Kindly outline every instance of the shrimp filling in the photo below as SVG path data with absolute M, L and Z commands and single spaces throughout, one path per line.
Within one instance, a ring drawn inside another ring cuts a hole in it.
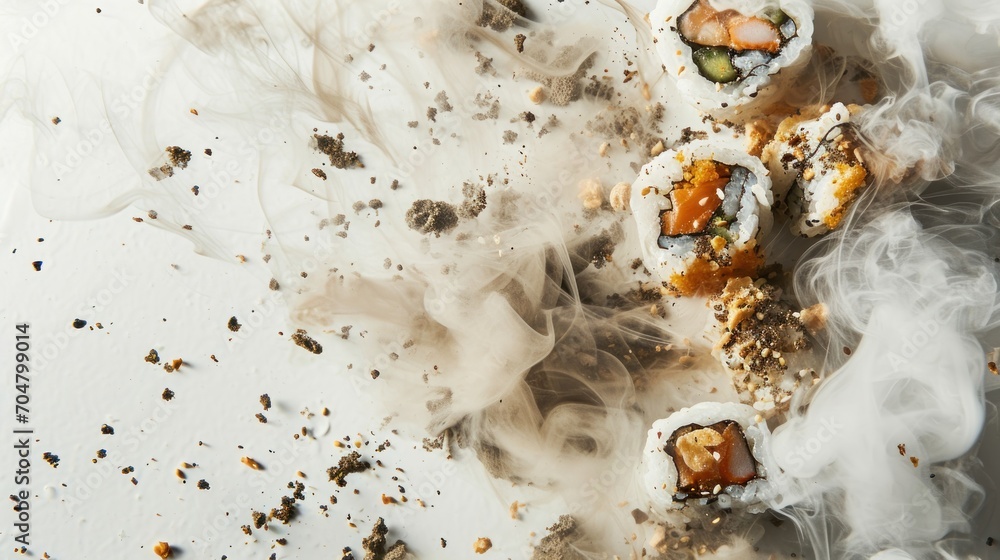
M 712 7 L 708 0 L 698 0 L 678 19 L 678 30 L 683 40 L 691 46 L 693 60 L 702 76 L 717 83 L 726 83 L 744 79 L 752 75 L 762 75 L 767 73 L 766 66 L 778 54 L 785 43 L 796 35 L 796 23 L 778 8 L 768 8 L 755 16 L 748 16 L 731 9 L 720 11 Z

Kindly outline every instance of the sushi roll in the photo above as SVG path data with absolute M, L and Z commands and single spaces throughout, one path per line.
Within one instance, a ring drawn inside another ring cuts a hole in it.
M 759 160 L 738 149 L 713 146 L 706 141 L 696 141 L 662 153 L 642 168 L 630 191 L 630 207 L 637 225 L 645 263 L 673 294 L 688 296 L 708 296 L 719 292 L 730 278 L 755 275 L 764 261 L 759 239 L 770 229 L 772 221 L 770 208 L 773 201 L 767 171 Z
M 709 321 L 708 336 L 715 341 L 713 351 L 731 377 L 733 385 L 742 402 L 753 407 L 756 412 L 767 418 L 788 410 L 793 396 L 800 388 L 811 386 L 816 374 L 808 365 L 812 362 L 810 345 L 802 315 L 781 299 L 781 291 L 763 280 L 755 280 L 745 277 L 730 280 L 721 294 L 710 300 L 711 317 Z
M 741 0 L 660 0 L 649 15 L 657 51 L 668 73 L 675 79 L 681 94 L 698 108 L 716 116 L 732 117 L 754 104 L 762 103 L 778 92 L 781 84 L 795 77 L 807 64 L 812 49 L 813 11 L 810 3 L 803 0 L 771 0 L 753 3 Z
M 812 237 L 836 229 L 854 202 L 869 183 L 869 174 L 862 155 L 863 149 L 851 120 L 862 110 L 860 106 L 837 103 L 831 106 L 806 110 L 781 122 L 773 139 L 763 150 L 762 158 L 770 170 L 775 192 L 778 197 L 784 196 L 784 204 L 791 219 L 791 232 L 797 235 Z
M 751 407 L 736 403 L 703 402 L 681 410 L 653 423 L 648 435 L 642 458 L 642 482 L 651 515 L 660 520 L 667 520 L 678 510 L 690 507 L 717 507 L 721 509 L 745 509 L 754 513 L 767 509 L 761 502 L 769 496 L 770 487 L 767 478 L 769 460 L 766 451 L 769 432 L 763 420 Z

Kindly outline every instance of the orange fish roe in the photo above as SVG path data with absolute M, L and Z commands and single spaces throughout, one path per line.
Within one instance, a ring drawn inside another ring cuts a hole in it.
M 676 293 L 683 296 L 709 296 L 721 292 L 729 279 L 746 276 L 755 277 L 763 263 L 763 257 L 758 251 L 754 240 L 749 241 L 746 248 L 731 253 L 728 264 L 723 266 L 711 259 L 711 255 L 699 255 L 693 258 L 684 272 L 671 275 L 669 279 L 669 287 Z

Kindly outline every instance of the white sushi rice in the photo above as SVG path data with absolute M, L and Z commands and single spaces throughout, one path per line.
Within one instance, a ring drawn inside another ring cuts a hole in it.
M 677 486 L 677 472 L 673 459 L 664 449 L 668 441 L 676 430 L 690 424 L 708 426 L 727 420 L 733 421 L 739 424 L 752 454 L 757 463 L 757 478 L 748 482 L 743 487 L 734 485 L 721 490 L 712 503 L 721 508 L 745 508 L 752 513 L 760 513 L 767 508 L 762 502 L 768 499 L 774 486 L 766 479 L 771 463 L 768 447 L 770 433 L 766 424 L 757 412 L 751 407 L 736 403 L 703 402 L 673 413 L 667 418 L 655 421 L 649 431 L 641 460 L 642 482 L 651 516 L 660 520 L 669 520 L 678 510 L 690 506 L 709 506 L 710 500 L 706 498 L 690 499 L 682 502 L 674 499 Z
M 766 8 L 777 7 L 790 17 L 796 27 L 796 35 L 786 42 L 779 53 L 766 66 L 766 72 L 757 71 L 743 80 L 725 84 L 719 84 L 701 75 L 692 57 L 692 49 L 682 38 L 678 30 L 678 18 L 694 4 L 694 0 L 660 0 L 649 15 L 656 49 L 668 74 L 674 78 L 682 95 L 697 108 L 718 117 L 734 117 L 754 105 L 761 104 L 779 92 L 782 84 L 787 83 L 805 68 L 811 56 L 814 12 L 810 3 L 803 0 L 754 1 L 750 0 L 710 0 L 710 4 L 717 10 L 733 9 L 745 15 L 759 14 Z
M 670 193 L 674 183 L 684 180 L 684 168 L 696 160 L 710 159 L 727 165 L 745 167 L 752 174 L 740 199 L 736 219 L 728 228 L 733 241 L 725 249 L 731 253 L 746 248 L 750 242 L 767 233 L 772 225 L 771 207 L 774 202 L 768 172 L 760 160 L 739 149 L 713 145 L 707 140 L 699 140 L 662 153 L 641 169 L 639 175 L 632 185 L 630 205 L 637 225 L 645 266 L 663 281 L 668 281 L 672 275 L 682 273 L 696 256 L 694 250 L 696 235 L 671 238 L 666 248 L 660 246 L 661 224 L 660 216 L 663 211 L 671 209 Z
M 845 180 L 844 171 L 829 163 L 835 156 L 842 159 L 836 152 L 838 144 L 835 139 L 843 132 L 834 128 L 850 123 L 852 119 L 851 109 L 842 103 L 837 103 L 815 118 L 803 120 L 793 117 L 781 125 L 774 139 L 763 151 L 762 158 L 771 173 L 774 191 L 779 200 L 784 197 L 792 220 L 791 231 L 796 235 L 811 237 L 828 232 L 835 214 L 843 214 L 856 195 L 853 190 L 841 191 L 840 184 Z M 847 152 L 847 157 L 855 165 L 863 165 L 855 158 L 853 145 Z M 802 138 L 794 146 L 790 143 L 793 138 Z M 789 161 L 802 162 L 796 166 L 788 165 Z

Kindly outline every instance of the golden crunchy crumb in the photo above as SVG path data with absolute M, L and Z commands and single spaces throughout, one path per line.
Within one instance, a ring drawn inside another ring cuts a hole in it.
M 800 312 L 800 320 L 808 331 L 814 335 L 825 328 L 827 322 L 828 310 L 824 303 L 818 303 L 805 309 Z
M 541 104 L 545 99 L 545 95 L 544 90 L 540 85 L 532 90 L 528 93 L 528 97 L 531 102 L 537 104 Z
M 749 123 L 746 127 L 746 141 L 748 154 L 757 157 L 761 157 L 765 147 L 775 135 L 775 128 L 771 123 L 763 119 Z
M 994 375 L 1000 375 L 1000 369 L 999 371 L 996 362 L 990 361 L 988 364 L 989 371 Z
M 600 208 L 603 204 L 604 198 L 602 185 L 598 179 L 591 178 L 583 181 L 579 184 L 579 197 L 584 207 L 589 210 L 594 210 Z
M 510 504 L 509 511 L 510 517 L 515 520 L 519 519 L 519 509 L 525 506 L 527 504 L 523 504 L 515 500 L 515 501 Z
M 474 552 L 477 554 L 483 554 L 492 548 L 492 543 L 490 539 L 485 537 L 479 537 L 475 542 L 473 546 Z
M 178 478 L 183 480 L 186 479 L 186 474 L 180 469 L 175 469 L 175 474 Z
M 613 187 L 609 196 L 611 207 L 617 211 L 626 211 L 630 208 L 631 185 L 625 182 L 620 182 Z
M 249 457 L 245 456 L 241 458 L 241 462 L 245 465 L 249 467 L 254 470 L 262 470 L 263 466 L 255 460 Z
M 662 140 L 657 142 L 650 150 L 650 156 L 655 157 L 665 151 L 665 147 Z
M 156 543 L 153 547 L 153 552 L 162 559 L 166 559 L 172 557 L 172 550 L 169 544 L 161 541 Z

